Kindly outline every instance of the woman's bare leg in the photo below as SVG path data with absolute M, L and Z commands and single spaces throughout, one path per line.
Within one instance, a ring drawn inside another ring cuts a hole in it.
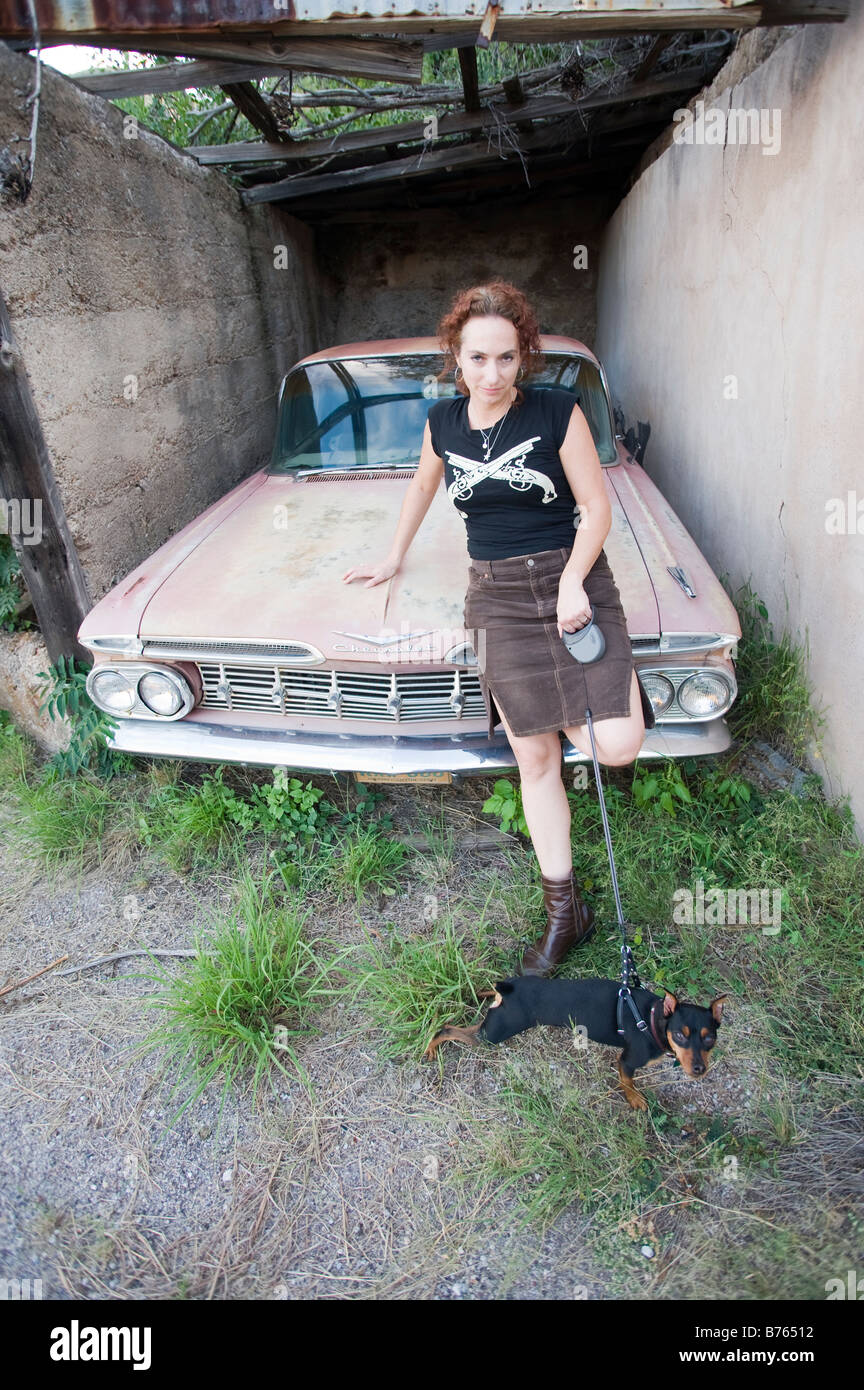
M 542 873 L 550 878 L 563 879 L 570 875 L 572 865 L 572 856 L 570 835 L 571 812 L 561 774 L 562 750 L 559 734 L 551 732 L 521 737 L 514 735 L 502 714 L 502 723 L 519 766 L 523 809 L 533 845 Z
M 598 760 L 602 765 L 615 766 L 627 765 L 637 758 L 645 736 L 644 718 L 635 669 L 631 677 L 630 714 L 627 718 L 604 719 L 593 724 Z M 587 723 L 566 728 L 563 731 L 574 747 L 591 757 L 591 746 Z

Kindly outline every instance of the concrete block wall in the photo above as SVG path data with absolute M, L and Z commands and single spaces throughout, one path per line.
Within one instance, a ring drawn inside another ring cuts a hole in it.
M 26 203 L 0 199 L 0 284 L 25 363 L 67 518 L 94 602 L 154 549 L 269 457 L 279 379 L 296 359 L 320 345 L 314 239 L 308 227 L 271 206 L 242 210 L 239 194 L 223 174 L 200 166 L 171 144 L 139 127 L 136 139 L 125 138 L 124 114 L 108 101 L 80 91 L 70 79 L 44 66 L 34 186 Z M 24 101 L 32 86 L 34 61 L 0 43 L 0 147 L 30 128 Z M 286 248 L 277 267 L 276 246 Z
M 746 59 L 765 55 L 759 35 L 748 36 L 702 98 L 709 107 L 780 111 L 779 152 L 764 155 L 761 145 L 729 141 L 724 144 L 680 144 L 667 135 L 648 153 L 643 170 L 611 219 L 602 244 L 598 296 L 598 349 L 629 421 L 651 421 L 647 467 L 717 571 L 727 573 L 735 586 L 749 579 L 767 606 L 776 630 L 787 629 L 809 646 L 809 675 L 826 716 L 825 734 L 810 756 L 830 795 L 849 795 L 860 835 L 864 832 L 864 702 L 864 646 L 859 629 L 864 603 L 864 504 L 860 444 L 859 404 L 864 373 L 864 263 L 860 247 L 864 205 L 864 8 L 854 6 L 846 23 L 802 26 L 786 32 L 758 66 Z M 828 527 L 840 501 L 846 521 L 842 531 Z
M 525 292 L 535 309 L 542 332 L 574 336 L 592 346 L 596 333 L 596 288 L 599 244 L 611 204 L 607 196 L 577 197 L 562 195 L 507 205 L 498 200 L 489 207 L 412 211 L 398 209 L 371 222 L 368 217 L 325 224 L 316 231 L 318 262 L 323 283 L 328 342 L 341 343 L 381 337 L 433 335 L 457 290 L 494 279 L 508 280 Z M 577 244 L 587 247 L 587 266 L 576 269 L 573 249 Z

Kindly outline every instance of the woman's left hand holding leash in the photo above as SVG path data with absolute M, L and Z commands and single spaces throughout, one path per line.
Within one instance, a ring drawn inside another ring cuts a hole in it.
M 591 619 L 591 605 L 582 583 L 576 576 L 569 576 L 565 573 L 561 577 L 559 584 L 557 614 L 559 636 L 563 635 L 564 630 L 571 632 L 582 627 Z

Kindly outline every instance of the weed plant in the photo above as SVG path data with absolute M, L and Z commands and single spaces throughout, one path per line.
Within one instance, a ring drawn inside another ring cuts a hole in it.
M 222 1103 L 251 1076 L 253 1104 L 262 1080 L 275 1072 L 310 1085 L 296 1042 L 312 1033 L 316 1013 L 322 1004 L 329 965 L 319 952 L 319 942 L 306 939 L 305 924 L 310 912 L 302 912 L 296 900 L 280 901 L 274 893 L 272 870 L 265 872 L 259 885 L 247 871 L 241 878 L 236 906 L 223 915 L 212 915 L 209 931 L 196 937 L 196 955 L 189 966 L 176 973 L 160 969 L 141 976 L 159 987 L 145 1002 L 165 1017 L 135 1052 L 163 1051 L 166 1068 L 177 1074 L 171 1096 L 184 1086 L 192 1089 L 171 1121 L 172 1125 L 211 1082 L 221 1082 Z

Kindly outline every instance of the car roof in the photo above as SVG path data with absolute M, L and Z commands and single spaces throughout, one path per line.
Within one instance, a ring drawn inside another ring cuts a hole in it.
M 428 353 L 439 356 L 444 356 L 437 337 L 418 337 L 362 341 L 334 346 L 308 355 L 295 364 L 299 367 L 311 363 L 339 359 Z M 541 349 L 546 352 L 579 353 L 599 365 L 599 361 L 593 352 L 582 342 L 571 337 L 540 334 Z

